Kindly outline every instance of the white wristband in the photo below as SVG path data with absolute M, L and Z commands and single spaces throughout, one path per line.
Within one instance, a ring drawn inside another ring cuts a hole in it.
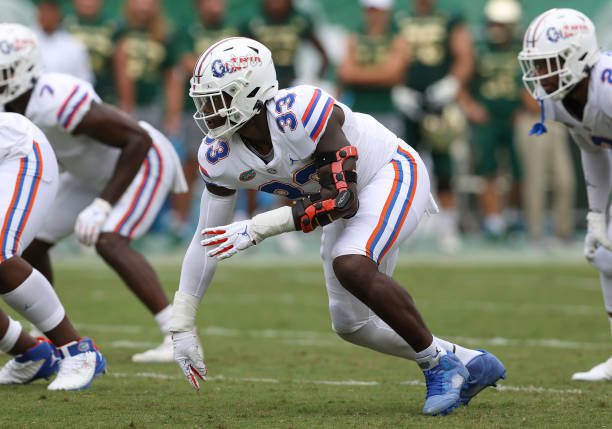
M 175 294 L 172 309 L 172 313 L 169 330 L 171 332 L 185 332 L 193 330 L 195 326 L 195 319 L 200 300 L 194 296 L 181 291 L 177 290 Z
M 286 232 L 294 231 L 296 230 L 291 207 L 287 206 L 282 207 L 256 215 L 251 219 L 250 232 L 255 243 L 259 243 L 266 238 Z

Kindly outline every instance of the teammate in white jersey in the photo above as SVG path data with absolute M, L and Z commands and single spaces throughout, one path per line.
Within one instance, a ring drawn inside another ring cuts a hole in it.
M 1 58 L 1 71 L 7 74 L 7 88 L 0 96 L 0 102 L 6 110 L 23 114 L 37 124 L 49 138 L 63 171 L 61 175 L 58 196 L 40 232 L 23 255 L 52 282 L 52 270 L 48 252 L 53 245 L 73 232 L 84 245 L 95 246 L 96 251 L 117 273 L 152 313 L 165 337 L 160 347 L 133 356 L 133 360 L 139 362 L 172 362 L 172 343 L 168 331 L 171 307 L 154 270 L 142 255 L 130 247 L 130 241 L 143 235 L 150 228 L 169 191 L 184 192 L 186 187 L 179 160 L 169 141 L 159 132 L 143 121 L 139 124 L 120 111 L 103 103 L 89 83 L 66 74 L 42 73 L 36 39 L 32 31 L 18 24 L 0 24 L 0 40 L 8 46 L 17 47 Z
M 52 204 L 58 188 L 58 173 L 57 162 L 49 142 L 38 128 L 22 115 L 2 112 L 0 116 L 0 294 L 4 301 L 43 332 L 49 340 L 35 339 L 22 330 L 21 324 L 0 311 L 0 351 L 16 356 L 0 369 L 0 384 L 25 384 L 40 378 L 48 378 L 58 371 L 56 379 L 47 387 L 51 390 L 78 390 L 88 387 L 94 378 L 105 371 L 105 360 L 89 338 L 82 338 L 71 324 L 57 295 L 47 279 L 20 256 L 39 230 Z M 5 74 L 0 81 L 0 91 L 6 91 Z M 0 55 L 6 54 L 2 49 Z
M 523 80 L 533 97 L 541 101 L 542 121 L 533 127 L 531 134 L 539 134 L 546 132 L 544 123 L 547 118 L 565 124 L 580 150 L 586 185 L 589 208 L 587 216 L 587 232 L 584 244 L 584 256 L 599 269 L 604 302 L 612 330 L 612 223 L 606 228 L 606 212 L 611 189 L 612 155 L 609 151 L 612 147 L 612 53 L 601 52 L 596 37 L 594 26 L 590 19 L 579 11 L 564 8 L 548 10 L 534 19 L 525 33 L 522 50 L 518 58 L 523 70 Z M 574 373 L 571 379 L 583 381 L 612 381 L 612 357 L 605 362 L 594 367 L 590 371 Z
M 196 377 L 203 377 L 207 370 L 193 330 L 196 310 L 212 279 L 218 259 L 227 258 L 273 235 L 302 229 L 305 233 L 323 225 L 322 258 L 333 328 L 344 340 L 384 353 L 417 361 L 424 371 L 428 395 L 422 411 L 426 414 L 446 414 L 460 404 L 467 404 L 480 390 L 504 377 L 506 369 L 491 353 L 470 350 L 432 336 L 407 292 L 391 278 L 398 255 L 399 246 L 415 229 L 430 202 L 429 177 L 422 160 L 414 150 L 370 116 L 354 112 L 319 88 L 303 85 L 279 91 L 270 51 L 258 41 L 239 37 L 225 39 L 213 45 L 201 55 L 194 69 L 190 93 L 197 107 L 196 122 L 209 131 L 199 150 L 200 171 L 207 184 L 201 202 L 199 227 L 184 258 L 179 289 L 175 295 L 171 327 L 177 361 L 194 387 L 200 388 Z M 251 219 L 222 226 L 230 220 L 238 187 L 280 194 L 295 200 L 296 204 L 260 214 Z

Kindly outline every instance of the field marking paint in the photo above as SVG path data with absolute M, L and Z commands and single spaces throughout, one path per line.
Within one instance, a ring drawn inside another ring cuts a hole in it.
M 227 377 L 223 375 L 217 375 L 215 376 L 207 377 L 207 381 L 216 382 L 228 381 L 242 383 L 259 383 L 278 384 L 282 383 L 305 384 L 357 387 L 365 387 L 385 385 L 391 383 L 376 381 L 350 380 L 316 380 L 298 379 L 282 380 L 273 378 L 235 377 Z M 493 388 L 500 392 L 518 392 L 544 394 L 569 395 L 580 395 L 586 393 L 579 389 L 565 389 L 547 388 L 539 386 L 524 386 L 503 385 Z M 165 374 L 161 373 L 149 372 L 123 373 L 121 372 L 110 372 L 109 375 L 113 377 L 124 378 L 142 378 L 162 380 L 184 380 L 183 376 Z M 404 386 L 424 387 L 425 383 L 420 380 L 407 380 L 397 383 Z

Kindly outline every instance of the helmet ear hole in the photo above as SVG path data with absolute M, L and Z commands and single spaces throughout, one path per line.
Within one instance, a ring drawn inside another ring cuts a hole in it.
M 255 97 L 258 92 L 260 88 L 261 87 L 256 87 L 245 97 L 247 98 L 251 98 Z

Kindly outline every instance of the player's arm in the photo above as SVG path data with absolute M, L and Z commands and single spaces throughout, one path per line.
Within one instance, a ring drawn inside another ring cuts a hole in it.
M 318 168 L 319 181 L 321 185 L 321 191 L 319 195 L 298 200 L 292 207 L 286 206 L 259 214 L 249 220 L 235 222 L 229 225 L 207 228 L 201 232 L 207 237 L 200 243 L 204 246 L 216 246 L 206 254 L 211 257 L 215 256 L 219 259 L 229 258 L 238 252 L 258 243 L 271 236 L 300 229 L 305 232 L 309 232 L 320 226 L 324 226 L 341 217 L 349 218 L 357 211 L 358 203 L 356 187 L 357 177 L 356 171 L 357 149 L 348 142 L 341 128 L 344 121 L 344 115 L 341 108 L 334 106 L 325 130 L 318 142 L 314 155 Z
M 475 67 L 475 55 L 472 38 L 468 28 L 465 24 L 457 24 L 454 28 L 450 36 L 450 51 L 453 58 L 453 62 L 449 73 L 456 78 L 462 86 L 467 84 L 473 75 Z
M 206 250 L 200 245 L 201 237 L 200 231 L 215 225 L 222 225 L 229 222 L 233 214 L 235 202 L 235 191 L 215 185 L 207 184 L 201 198 L 198 227 L 186 252 L 182 265 L 179 286 L 174 297 L 172 316 L 169 329 L 173 338 L 175 359 L 194 388 L 198 390 L 199 384 L 196 377 L 203 379 L 206 369 L 195 331 L 195 319 L 198 307 L 211 282 L 217 266 L 217 259 L 207 256 Z
M 334 106 L 326 128 L 317 145 L 314 155 L 315 162 L 317 166 L 317 174 L 321 188 L 320 195 L 312 196 L 308 198 L 297 200 L 292 209 L 296 227 L 305 232 L 309 232 L 320 226 L 328 224 L 339 218 L 348 218 L 354 215 L 358 208 L 356 162 L 358 157 L 357 148 L 350 144 L 342 130 L 342 126 L 344 122 L 344 113 L 340 107 Z
M 357 64 L 357 40 L 355 34 L 348 39 L 347 54 L 338 69 L 338 75 L 341 82 L 346 85 L 372 85 L 384 87 L 389 87 L 397 84 L 402 81 L 406 67 L 408 63 L 408 46 L 404 39 L 397 35 L 393 40 L 391 50 L 382 64 L 372 65 Z
M 572 133 L 572 137 L 581 149 L 581 158 L 586 185 L 588 205 L 589 209 L 586 217 L 587 223 L 587 232 L 584 243 L 584 255 L 590 262 L 593 258 L 597 249 L 600 245 L 612 250 L 612 243 L 609 241 L 607 233 L 606 212 L 610 191 L 610 185 L 612 177 L 611 171 L 612 167 L 612 155 L 609 150 L 598 148 L 594 148 L 579 135 Z
M 86 135 L 104 144 L 122 149 L 118 159 L 113 175 L 98 197 L 107 202 L 112 206 L 119 200 L 136 175 L 145 158 L 152 143 L 151 138 L 148 133 L 126 114 L 115 107 L 102 103 L 92 102 L 90 109 L 73 131 L 74 135 Z
M 128 75 L 128 56 L 126 48 L 126 40 L 122 39 L 117 43 L 113 59 L 113 72 L 120 108 L 129 113 L 134 111 L 136 104 L 136 98 L 134 80 Z
M 451 33 L 449 42 L 451 55 L 453 60 L 449 73 L 444 77 L 434 82 L 425 89 L 425 96 L 427 101 L 433 108 L 442 108 L 455 100 L 461 89 L 465 87 L 473 75 L 475 67 L 475 56 L 472 39 L 469 30 L 465 24 L 457 24 L 453 29 Z

